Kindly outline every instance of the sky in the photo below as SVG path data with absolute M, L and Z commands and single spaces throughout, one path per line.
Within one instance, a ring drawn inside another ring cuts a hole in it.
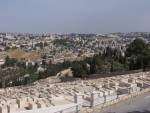
M 0 32 L 6 32 L 29 33 L 86 33 L 90 34 L 91 33 L 95 33 L 99 34 L 99 33 L 128 32 L 150 32 L 150 0 L 0 0 Z

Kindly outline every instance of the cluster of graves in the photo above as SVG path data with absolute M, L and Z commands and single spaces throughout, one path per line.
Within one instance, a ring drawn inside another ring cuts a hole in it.
M 30 113 L 35 110 L 41 112 L 43 108 L 52 112 L 56 112 L 58 109 L 61 110 L 65 109 L 65 108 L 73 106 L 84 102 L 91 101 L 91 97 L 95 98 L 94 94 L 99 94 L 96 96 L 100 97 L 113 95 L 118 94 L 122 95 L 125 94 L 133 93 L 134 92 L 139 91 L 143 88 L 147 88 L 150 87 L 150 72 L 142 72 L 138 73 L 125 75 L 119 75 L 121 76 L 103 78 L 86 80 L 79 80 L 70 82 L 60 83 L 54 83 L 52 84 L 48 82 L 45 83 L 44 81 L 39 83 L 37 82 L 36 84 L 28 86 L 11 87 L 4 89 L 0 89 L 0 113 Z

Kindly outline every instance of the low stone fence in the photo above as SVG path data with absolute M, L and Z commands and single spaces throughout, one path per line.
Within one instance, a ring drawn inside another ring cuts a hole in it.
M 118 72 L 114 72 L 102 74 L 94 74 L 88 75 L 88 77 L 86 78 L 90 79 L 94 79 L 106 77 L 109 77 L 121 75 L 131 74 L 143 72 L 143 70 L 141 69 L 137 70 L 127 71 Z M 150 70 L 145 70 L 148 71 Z
M 126 95 L 122 97 L 117 98 L 119 99 L 114 99 L 105 103 L 101 104 L 98 105 L 91 108 L 89 108 L 82 110 L 78 111 L 78 113 L 90 113 L 95 112 L 101 110 L 101 109 L 112 105 L 120 102 L 124 101 L 133 97 L 135 97 L 139 95 L 143 94 L 150 91 L 150 88 L 146 88 L 148 89 L 144 89 L 141 91 L 135 92 L 131 94 Z

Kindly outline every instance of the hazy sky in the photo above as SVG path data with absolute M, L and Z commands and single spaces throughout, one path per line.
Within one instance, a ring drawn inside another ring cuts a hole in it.
M 0 32 L 9 32 L 32 33 L 100 33 L 121 32 L 128 32 L 141 31 L 150 32 L 150 0 L 0 0 Z

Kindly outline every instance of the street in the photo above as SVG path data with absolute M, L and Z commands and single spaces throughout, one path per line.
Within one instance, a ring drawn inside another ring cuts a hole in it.
M 129 99 L 123 102 L 116 104 L 112 106 L 110 106 L 101 110 L 97 112 L 94 113 L 150 113 L 150 92 L 148 92 L 144 94 L 131 99 Z

